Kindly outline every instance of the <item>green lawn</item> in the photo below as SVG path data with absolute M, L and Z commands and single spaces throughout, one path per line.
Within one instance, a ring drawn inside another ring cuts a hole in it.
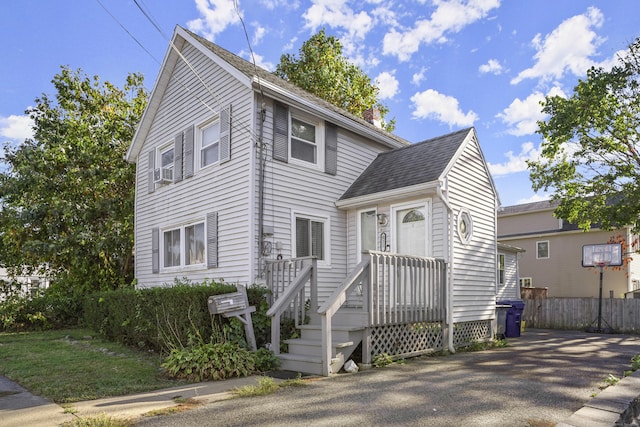
M 80 329 L 22 333 L 0 333 L 0 374 L 5 376 L 18 383 L 33 393 L 45 397 L 58 403 L 65 403 L 142 392 L 181 384 L 165 376 L 159 366 L 161 361 L 158 355 L 135 350 L 99 338 L 89 330 Z

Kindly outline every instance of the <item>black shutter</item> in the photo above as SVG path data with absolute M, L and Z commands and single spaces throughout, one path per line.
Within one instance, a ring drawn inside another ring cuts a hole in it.
M 231 105 L 230 105 L 220 111 L 220 131 L 219 154 L 219 160 L 221 164 L 231 159 Z
M 218 216 L 217 212 L 208 213 L 206 218 L 207 222 L 206 226 L 207 228 L 207 268 L 217 268 L 218 266 Z
M 174 149 L 174 165 L 173 172 L 174 176 L 173 178 L 173 182 L 178 182 L 182 181 L 183 177 L 183 133 L 181 132 L 175 136 Z
M 194 173 L 194 126 L 192 125 L 184 131 L 183 146 L 183 177 L 186 178 L 192 177 Z
M 152 231 L 152 273 L 156 274 L 159 273 L 159 263 L 160 259 L 159 248 L 159 228 L 153 228 Z
M 288 162 L 288 158 L 289 118 L 287 106 L 277 102 L 275 103 L 273 133 L 274 133 L 273 150 L 273 158 L 278 161 Z
M 332 175 L 337 175 L 337 127 L 332 124 L 327 122 L 325 125 L 325 173 Z

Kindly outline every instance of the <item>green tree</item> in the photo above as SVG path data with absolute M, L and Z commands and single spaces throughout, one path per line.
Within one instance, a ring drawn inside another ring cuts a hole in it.
M 342 53 L 342 45 L 336 37 L 326 35 L 323 29 L 304 42 L 299 51 L 299 58 L 289 54 L 282 55 L 275 71 L 276 75 L 361 118 L 364 111 L 373 107 L 377 107 L 383 121 L 383 127 L 391 133 L 395 127 L 395 119 L 385 122 L 384 118 L 390 110 L 379 101 L 379 89 L 359 67 L 349 61 Z
M 580 80 L 569 98 L 558 96 L 547 97 L 543 103 L 543 112 L 549 115 L 548 120 L 539 122 L 539 132 L 543 137 L 540 160 L 528 162 L 533 188 L 553 191 L 553 199 L 560 202 L 555 214 L 587 230 L 595 224 L 607 230 L 621 226 L 632 226 L 637 233 L 640 228 L 640 37 L 631 44 L 612 69 L 590 68 L 585 80 Z
M 147 95 L 141 74 L 130 74 L 121 90 L 108 82 L 100 83 L 98 76 L 90 78 L 79 70 L 75 71 L 63 66 L 52 82 L 57 92 L 54 99 L 45 94 L 35 100 L 36 106 L 26 111 L 34 122 L 34 137 L 17 146 L 5 143 L 4 154 L 5 171 L 0 174 L 0 252 L 3 266 L 17 272 L 26 269 L 46 269 L 59 289 L 82 292 L 95 289 L 111 289 L 132 284 L 133 277 L 132 249 L 133 245 L 133 216 L 135 167 L 123 159 L 147 101 Z

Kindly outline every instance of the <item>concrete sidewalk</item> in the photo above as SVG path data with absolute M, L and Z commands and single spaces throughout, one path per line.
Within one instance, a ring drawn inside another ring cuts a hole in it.
M 0 376 L 0 424 L 4 427 L 19 427 L 30 426 L 47 427 L 59 426 L 63 423 L 79 418 L 98 416 L 102 414 L 113 417 L 134 419 L 151 412 L 175 407 L 186 400 L 195 399 L 198 404 L 211 403 L 232 398 L 234 389 L 248 385 L 257 385 L 261 376 L 255 376 L 219 381 L 192 384 L 138 394 L 71 403 L 62 407 L 41 397 L 35 396 L 17 384 L 5 378 Z M 273 379 L 277 382 L 282 380 Z
M 390 399 L 402 393 L 415 402 L 424 400 L 424 388 L 430 390 L 430 399 L 441 398 L 445 400 L 428 402 L 434 407 L 450 408 L 455 419 L 439 418 L 440 425 L 455 425 L 456 420 L 476 420 L 480 416 L 479 409 L 487 406 L 466 397 L 455 405 L 456 399 L 472 391 L 476 381 L 483 393 L 472 393 L 476 398 L 495 402 L 498 395 L 513 396 L 510 386 L 524 394 L 524 406 L 520 409 L 515 399 L 487 410 L 488 419 L 515 421 L 514 414 L 530 418 L 529 411 L 542 419 L 564 426 L 611 426 L 640 394 L 640 371 L 601 392 L 598 387 L 609 372 L 620 377 L 634 354 L 640 354 L 640 337 L 624 335 L 601 335 L 570 331 L 531 330 L 524 333 L 522 337 L 509 339 L 510 347 L 475 353 L 467 353 L 407 363 L 394 369 L 376 369 L 360 374 L 336 376 L 294 392 L 295 400 L 309 394 L 309 400 L 301 403 L 307 407 L 321 396 L 320 391 L 325 388 L 333 400 L 338 393 L 348 400 L 359 395 L 366 401 L 367 411 L 376 411 L 373 400 L 365 393 L 379 382 L 381 391 L 387 390 Z M 198 410 L 174 416 L 145 418 L 142 424 L 151 425 L 164 418 L 170 423 L 185 421 L 183 425 L 202 425 L 187 422 L 187 413 L 217 408 L 216 422 L 226 425 L 223 419 L 233 420 L 233 409 L 223 401 L 232 398 L 232 390 L 247 385 L 257 385 L 259 376 L 187 385 L 140 394 L 72 403 L 67 410 L 32 393 L 0 376 L 0 426 L 58 426 L 77 417 L 86 417 L 104 414 L 115 417 L 137 419 L 143 414 L 174 407 L 188 398 L 202 404 Z M 284 393 L 260 398 L 272 401 L 273 406 L 266 412 L 282 414 L 295 411 L 294 397 Z M 489 425 L 528 425 L 523 423 L 503 424 L 488 421 Z M 418 411 L 413 420 L 425 419 Z M 240 406 L 260 406 L 244 401 Z M 303 424 L 313 425 L 313 420 L 307 420 Z M 435 413 L 428 415 L 435 421 Z M 344 425 L 358 425 L 345 421 Z M 383 406 L 381 410 L 394 410 Z M 501 410 L 508 411 L 501 417 Z

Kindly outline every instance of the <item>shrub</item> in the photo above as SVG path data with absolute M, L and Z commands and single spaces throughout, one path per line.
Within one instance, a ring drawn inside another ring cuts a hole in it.
M 201 343 L 184 348 L 172 350 L 161 366 L 173 377 L 197 382 L 205 380 L 221 380 L 236 377 L 248 376 L 255 372 L 255 359 L 252 353 L 236 344 L 228 342 L 222 343 Z

